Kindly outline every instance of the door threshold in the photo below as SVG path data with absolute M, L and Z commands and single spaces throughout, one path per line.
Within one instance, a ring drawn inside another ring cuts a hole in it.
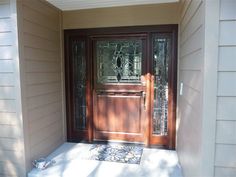
M 107 141 L 101 140 L 95 140 L 90 144 L 112 144 L 127 145 L 134 145 L 141 146 L 145 146 L 145 144 L 144 143 L 136 142 L 123 141 L 119 140 L 105 140 Z

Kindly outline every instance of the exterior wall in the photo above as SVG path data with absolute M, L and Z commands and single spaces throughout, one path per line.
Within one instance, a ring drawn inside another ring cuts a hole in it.
M 177 132 L 177 150 L 179 157 L 180 162 L 183 168 L 183 172 L 185 177 L 201 177 L 201 168 L 202 158 L 201 160 L 202 149 L 201 145 L 203 140 L 202 139 L 202 129 L 203 109 L 202 105 L 203 99 L 203 81 L 204 59 L 204 5 L 203 1 L 197 0 L 186 0 L 181 2 L 181 10 L 179 30 L 179 84 L 183 82 L 183 95 L 178 97 L 178 109 Z
M 236 176 L 236 116 L 236 76 L 236 10 L 235 12 L 236 4 L 236 0 L 221 0 L 220 9 L 219 27 L 220 31 L 219 40 L 219 47 L 218 80 L 217 103 L 217 113 L 216 136 L 216 142 L 215 146 L 216 150 L 215 159 L 215 177 L 232 177 Z
M 147 5 L 133 6 L 117 7 L 105 8 L 91 9 L 87 10 L 65 11 L 63 13 L 63 28 L 66 29 L 90 28 L 101 27 L 135 26 L 140 25 L 146 25 L 169 24 L 178 24 L 178 3 L 170 3 L 168 4 Z
M 53 7 L 44 1 L 38 0 L 22 0 L 18 2 L 18 17 L 19 31 L 20 53 L 20 57 L 21 61 L 20 65 L 21 71 L 22 98 L 23 110 L 23 117 L 25 124 L 24 130 L 26 139 L 25 144 L 27 151 L 26 157 L 27 159 L 27 171 L 31 170 L 31 162 L 36 159 L 47 156 L 50 153 L 57 147 L 64 142 L 63 127 L 64 118 L 63 105 L 63 89 L 62 68 L 61 23 L 61 11 Z
M 218 39 L 219 33 L 218 29 L 219 23 L 219 0 L 186 0 L 181 2 L 182 10 L 182 14 L 180 20 L 180 40 L 179 73 L 179 82 L 183 82 L 183 95 L 179 97 L 178 102 L 177 149 L 185 177 L 214 177 L 215 143 L 216 107 L 217 84 L 218 46 Z
M 21 109 L 20 88 L 19 63 L 19 59 L 17 43 L 18 42 L 17 37 L 16 4 L 15 0 L 1 0 L 0 3 L 0 177 L 15 176 L 23 176 L 25 167 L 24 150 L 24 142 L 22 128 L 22 114 Z

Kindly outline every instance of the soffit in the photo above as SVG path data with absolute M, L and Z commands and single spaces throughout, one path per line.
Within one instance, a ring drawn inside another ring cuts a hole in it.
M 126 6 L 135 5 L 143 5 L 150 4 L 169 3 L 177 2 L 180 0 L 46 0 L 50 3 L 60 9 L 64 11 L 74 10 L 87 9 L 99 8 L 108 7 Z

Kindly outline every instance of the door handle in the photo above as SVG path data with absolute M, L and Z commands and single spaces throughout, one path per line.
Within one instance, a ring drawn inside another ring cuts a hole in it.
M 142 91 L 142 95 L 143 99 L 144 110 L 146 110 L 146 92 Z

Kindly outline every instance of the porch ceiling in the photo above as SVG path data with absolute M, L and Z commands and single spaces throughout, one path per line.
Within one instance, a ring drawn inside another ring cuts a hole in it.
M 55 6 L 60 9 L 64 11 L 70 10 L 89 9 L 95 8 L 110 7 L 120 6 L 139 5 L 151 4 L 166 3 L 171 3 L 180 1 L 178 0 L 47 0 L 47 1 Z

